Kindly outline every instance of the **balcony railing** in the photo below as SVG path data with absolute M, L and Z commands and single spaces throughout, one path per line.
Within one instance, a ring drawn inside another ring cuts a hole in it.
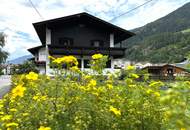
M 50 55 L 92 55 L 96 53 L 101 53 L 101 54 L 115 57 L 119 57 L 124 56 L 125 52 L 125 48 L 107 47 L 87 47 L 71 46 L 60 46 L 50 45 L 48 46 Z

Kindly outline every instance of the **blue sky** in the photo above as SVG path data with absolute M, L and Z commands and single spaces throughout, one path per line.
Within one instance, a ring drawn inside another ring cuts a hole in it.
M 87 12 L 95 16 L 108 21 L 117 16 L 142 4 L 149 0 L 32 0 L 34 4 L 39 11 L 43 18 L 40 17 L 35 11 L 30 4 L 28 0 L 1 0 L 0 9 L 0 32 L 4 32 L 7 36 L 6 41 L 6 46 L 3 48 L 10 53 L 9 60 L 16 58 L 21 56 L 30 54 L 27 49 L 41 44 L 37 35 L 32 25 L 32 23 L 40 21 L 64 16 L 82 12 Z M 164 16 L 180 7 L 186 3 L 190 2 L 190 0 L 154 0 L 146 5 L 132 12 L 127 14 L 120 17 L 114 21 L 112 23 L 128 30 L 139 27 L 151 22 Z

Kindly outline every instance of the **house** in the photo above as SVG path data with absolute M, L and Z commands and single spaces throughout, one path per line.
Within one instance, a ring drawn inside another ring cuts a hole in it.
M 142 69 L 143 70 L 147 70 L 150 75 L 150 78 L 154 79 L 167 80 L 171 80 L 175 79 L 176 76 L 190 76 L 189 71 L 186 69 L 180 67 L 174 66 L 176 65 L 167 64 L 163 64 L 161 65 L 157 65 L 147 66 Z
M 5 75 L 11 75 L 12 73 L 12 68 L 15 66 L 12 64 L 7 63 L 5 64 L 1 64 L 0 67 L 2 70 L 2 74 Z
M 114 69 L 114 60 L 118 58 L 122 58 L 125 54 L 125 49 L 123 46 L 123 41 L 131 37 L 135 34 L 119 27 L 86 13 L 81 13 L 73 15 L 35 23 L 33 25 L 42 44 L 42 45 L 32 48 L 27 50 L 32 53 L 35 57 L 35 64 L 39 67 L 40 73 L 50 74 L 52 70 L 49 66 L 50 60 L 49 62 L 48 55 L 56 57 L 67 55 L 73 55 L 78 58 L 79 66 L 82 70 L 89 68 L 88 64 L 90 59 L 93 54 L 98 53 L 104 54 L 109 56 L 109 60 L 107 64 L 107 68 Z M 115 47 L 116 43 L 119 47 Z

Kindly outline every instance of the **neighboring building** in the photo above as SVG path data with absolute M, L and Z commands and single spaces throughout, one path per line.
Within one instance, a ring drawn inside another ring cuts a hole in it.
M 163 65 L 156 65 L 148 66 L 144 68 L 143 69 L 143 70 L 147 70 L 150 75 L 150 78 L 155 79 L 167 80 L 171 79 L 175 79 L 176 76 L 190 76 L 189 71 L 186 69 L 180 67 L 174 66 L 176 65 L 165 64 Z
M 0 66 L 2 69 L 3 75 L 11 75 L 12 73 L 12 68 L 16 65 L 10 64 L 3 64 Z
M 34 23 L 33 25 L 37 33 L 42 44 L 41 46 L 35 47 L 27 50 L 35 56 L 35 61 L 38 66 L 41 73 L 50 74 L 52 69 L 48 66 L 49 62 L 48 55 L 55 56 L 53 57 L 58 57 L 66 55 L 73 55 L 77 58 L 79 62 L 79 66 L 82 70 L 86 68 L 89 68 L 88 63 L 92 55 L 96 53 L 100 53 L 109 56 L 109 60 L 107 64 L 107 68 L 114 69 L 114 60 L 118 58 L 122 58 L 125 54 L 125 49 L 122 44 L 123 41 L 131 37 L 135 34 L 112 24 L 102 20 L 87 13 L 81 13 L 72 15 L 60 18 Z M 113 47 L 117 44 L 120 47 Z

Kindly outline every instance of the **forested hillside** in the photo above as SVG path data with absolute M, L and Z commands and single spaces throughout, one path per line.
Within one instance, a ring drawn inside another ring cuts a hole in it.
M 127 47 L 126 54 L 126 58 L 130 60 L 139 62 L 140 61 L 145 61 L 155 63 L 171 63 L 178 62 L 182 61 L 185 57 L 188 51 L 190 51 L 190 2 L 182 7 L 162 18 L 157 20 L 142 27 L 132 30 L 137 35 L 130 39 L 125 42 L 125 46 Z

